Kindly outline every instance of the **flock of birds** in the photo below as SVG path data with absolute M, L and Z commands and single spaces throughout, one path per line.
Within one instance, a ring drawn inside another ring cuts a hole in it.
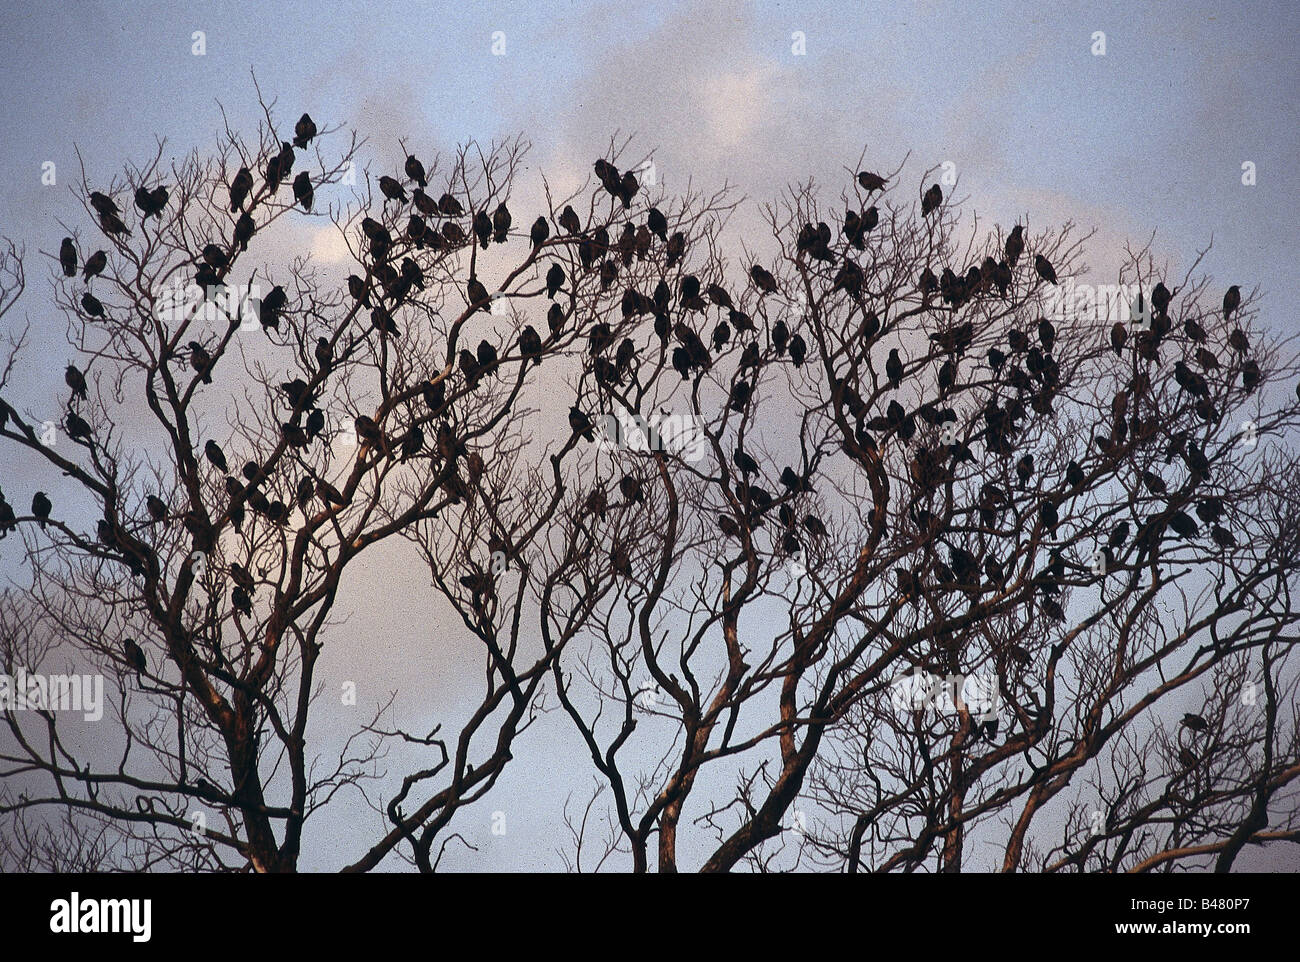
M 652 205 L 640 222 L 629 215 L 615 238 L 604 224 L 585 229 L 573 206 L 566 206 L 553 224 L 540 215 L 527 232 L 536 257 L 548 242 L 576 245 L 579 267 L 607 293 L 625 269 L 661 248 L 665 271 L 648 295 L 629 283 L 619 299 L 623 319 L 652 316 L 654 332 L 683 381 L 707 372 L 732 339 L 746 339 L 726 405 L 739 413 L 749 405 L 759 369 L 780 358 L 799 368 L 809 356 L 808 343 L 781 318 L 771 324 L 762 349 L 758 327 L 723 285 L 686 272 L 672 288 L 665 274 L 684 260 L 688 240 Z M 406 226 L 397 241 L 381 221 L 368 216 L 360 222 L 369 253 L 364 274 L 347 277 L 348 293 L 380 338 L 401 337 L 394 315 L 427 282 L 414 254 L 506 243 L 514 220 L 505 202 L 469 213 L 451 192 L 431 197 L 425 167 L 411 154 L 400 178 L 384 175 L 377 182 L 385 206 L 398 205 Z M 1031 333 L 1012 328 L 1004 345 L 989 347 L 985 361 L 997 380 L 1014 392 L 1004 406 L 993 397 L 983 411 L 983 429 L 967 442 L 917 448 L 908 468 L 914 491 L 908 511 L 920 529 L 938 535 L 942 526 L 923 504 L 961 461 L 974 459 L 969 443 L 978 439 L 997 457 L 1010 459 L 1026 406 L 1047 415 L 1060 382 L 1054 326 L 1044 317 Z M 855 439 L 862 449 L 878 451 L 875 436 L 914 440 L 918 418 L 935 428 L 956 419 L 946 403 L 976 332 L 968 320 L 929 336 L 943 358 L 936 376 L 940 397 L 909 413 L 896 397 L 875 417 L 851 383 L 841 377 L 832 387 L 856 422 Z M 418 423 L 393 438 L 371 417 L 357 413 L 353 422 L 361 446 L 404 461 L 427 454 L 452 467 L 445 487 L 454 503 L 464 499 L 483 471 L 482 458 L 458 439 L 448 419 L 445 379 L 426 383 L 421 394 L 438 426 L 431 450 Z M 783 552 L 800 552 L 799 528 L 819 540 L 829 535 L 820 517 L 793 511 L 793 497 L 810 490 L 809 480 L 787 465 L 780 471 L 781 496 L 761 486 L 762 466 L 739 446 L 732 453 L 741 517 L 719 514 L 716 524 L 729 539 L 745 538 L 776 505 Z M 993 291 L 1006 298 L 1025 247 L 1024 227 L 1017 225 L 1006 237 L 1000 260 L 990 256 L 963 272 L 924 270 L 917 283 L 925 304 L 937 296 L 952 313 Z M 794 256 L 836 267 L 831 288 L 859 300 L 867 277 L 852 256 L 880 222 L 879 208 L 846 212 L 839 242 L 826 222 L 801 226 Z M 202 457 L 224 477 L 227 519 L 241 531 L 249 508 L 276 525 L 287 524 L 292 507 L 266 493 L 268 474 L 252 460 L 235 476 L 219 443 L 206 439 Z M 257 228 L 248 203 L 256 184 L 249 167 L 241 167 L 228 185 L 230 213 L 236 215 L 229 240 L 205 244 L 195 261 L 196 283 L 206 291 L 222 282 L 238 251 L 245 251 Z M 637 375 L 637 344 L 601 320 L 585 332 L 594 380 L 610 389 Z M 522 362 L 540 364 L 548 346 L 564 336 L 571 316 L 558 297 L 577 283 L 555 259 L 545 271 L 548 334 L 524 325 L 515 347 Z M 319 132 L 306 113 L 263 171 L 265 197 L 289 183 L 296 204 L 310 212 L 315 191 L 309 171 L 293 172 L 296 156 Z M 1204 421 L 1216 420 L 1208 377 L 1223 366 L 1207 346 L 1205 330 L 1190 316 L 1182 327 L 1199 372 L 1179 358 L 1173 376 Z M 327 424 L 310 384 L 300 378 L 279 385 L 292 413 L 279 427 L 286 446 L 301 451 L 320 438 Z M 1103 454 L 1116 457 L 1127 439 L 1151 428 L 1129 404 L 1150 389 L 1149 375 L 1139 372 L 1113 400 L 1111 431 L 1094 439 Z M 984 575 L 1003 584 L 1007 574 L 991 554 L 982 562 L 962 545 L 949 544 L 949 563 L 937 563 L 940 583 L 970 588 Z M 1150 517 L 1137 532 L 1138 568 L 1170 529 L 1181 538 L 1198 535 L 1198 525 L 1170 495 L 1167 506 Z M 1174 294 L 1160 283 L 1151 291 L 1152 325 L 1133 337 L 1133 351 L 1153 362 L 1173 332 L 1168 310 Z M 98 538 L 140 576 L 157 565 L 140 540 L 107 515 L 98 525 Z M 69 363 L 64 375 L 70 394 L 64 425 L 72 440 L 93 445 L 94 430 L 78 411 L 88 392 L 86 373 Z M 455 367 L 473 391 L 503 363 L 497 346 L 484 337 L 474 350 L 460 349 Z M 1071 460 L 1063 489 L 1043 493 L 1037 517 L 1054 532 L 1063 502 L 1085 490 L 1087 479 L 1080 463 Z M 635 175 L 601 158 L 593 167 L 603 189 L 628 212 L 641 187 Z M 1170 441 L 1165 462 L 1181 456 L 1196 486 L 1210 476 L 1206 453 L 1184 432 Z M 333 509 L 351 502 L 323 478 L 305 477 L 295 487 L 293 500 L 305 512 L 317 498 Z M 102 248 L 81 264 L 81 309 L 94 321 L 107 315 L 89 285 L 109 264 Z M 87 197 L 108 239 L 132 235 L 114 199 L 96 190 Z M 1064 560 L 1056 550 L 1046 571 L 1036 579 L 1048 615 L 1064 619 L 1055 596 L 1065 575 Z M 1236 540 L 1222 525 L 1222 501 L 1206 496 L 1193 509 L 1218 545 L 1230 548 Z M 1239 327 L 1228 338 L 1246 392 L 1254 391 L 1262 376 Z M 166 186 L 140 187 L 133 194 L 141 222 L 162 218 L 170 198 Z M 1013 503 L 1009 493 L 992 482 L 982 485 L 978 512 L 988 527 Z M 211 551 L 216 533 L 206 514 L 190 509 L 178 517 L 199 551 Z M 255 583 L 246 567 L 230 564 L 234 611 L 250 617 Z M 276 330 L 289 305 L 286 291 L 278 284 L 259 303 L 263 329 Z M 883 365 L 892 392 L 925 362 L 910 362 L 894 347 Z M 200 340 L 186 343 L 189 367 L 203 383 L 210 383 L 215 359 Z M 468 312 L 488 311 L 493 296 L 473 272 L 464 287 Z M 576 404 L 568 411 L 571 440 L 595 441 L 593 418 Z M 774 273 L 755 262 L 747 274 L 760 300 L 781 291 Z M 58 251 L 63 275 L 75 279 L 80 255 L 72 237 L 64 237 Z M 624 505 L 645 501 L 643 482 L 628 473 L 618 482 Z M 922 571 L 902 568 L 895 571 L 903 596 L 916 598 L 921 590 Z M 867 310 L 858 336 L 865 352 L 883 332 L 878 315 Z M 174 513 L 158 494 L 147 495 L 148 525 L 166 523 Z M 321 377 L 334 365 L 333 341 L 321 336 L 313 352 Z M 1111 564 L 1132 533 L 1128 522 L 1118 524 L 1104 549 Z M 51 520 L 52 500 L 40 490 L 32 497 L 32 517 L 43 527 Z M 941 210 L 943 193 L 935 183 L 921 195 L 922 218 Z M 1042 283 L 1059 283 L 1052 263 L 1041 253 L 1034 255 L 1033 270 Z M 1018 486 L 1025 490 L 1036 469 L 1032 453 L 1014 463 Z M 886 188 L 887 179 L 866 170 L 856 177 L 867 197 Z M 0 492 L 0 539 L 18 522 L 14 511 Z M 616 543 L 610 556 L 615 571 L 632 575 L 627 547 Z M 461 579 L 477 598 L 490 593 L 490 578 L 476 573 Z M 1236 284 L 1224 295 L 1223 315 L 1229 322 L 1242 303 Z M 610 503 L 599 487 L 587 499 L 586 509 L 603 517 Z M 1114 325 L 1111 347 L 1121 356 L 1130 338 L 1125 324 Z M 1142 482 L 1152 495 L 1168 495 L 1164 480 L 1145 470 Z M 717 309 L 708 343 L 690 322 Z M 129 641 L 126 660 L 143 672 L 144 653 Z M 466 464 L 468 483 L 454 469 Z M 0 427 L 9 411 L 0 403 Z

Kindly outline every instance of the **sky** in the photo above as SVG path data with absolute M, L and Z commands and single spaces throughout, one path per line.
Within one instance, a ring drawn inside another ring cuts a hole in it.
M 260 116 L 253 75 L 287 128 L 304 109 L 322 126 L 346 123 L 368 138 L 362 162 L 400 163 L 399 136 L 422 156 L 474 138 L 484 142 L 522 134 L 534 145 L 524 177 L 578 185 L 615 134 L 634 135 L 635 154 L 653 153 L 658 178 L 669 191 L 728 182 L 749 200 L 733 224 L 743 237 L 755 228 L 757 205 L 809 176 L 838 189 L 865 149 L 868 168 L 892 170 L 908 157 L 903 180 L 918 185 L 924 170 L 951 162 L 964 197 L 983 222 L 1008 225 L 1028 215 L 1039 227 L 1071 220 L 1098 231 L 1087 260 L 1102 272 L 1116 263 L 1127 239 L 1142 244 L 1155 232 L 1155 251 L 1176 272 L 1213 240 L 1205 271 L 1260 292 L 1267 322 L 1280 333 L 1300 333 L 1293 301 L 1300 161 L 1300 5 L 1287 2 L 1085 3 L 954 2 L 748 3 L 660 2 L 311 3 L 140 2 L 2 6 L 0 19 L 0 233 L 27 246 L 29 295 L 1 324 L 56 325 L 47 297 L 59 239 L 80 214 L 71 192 L 81 153 L 91 178 L 108 178 L 126 162 L 147 160 L 161 136 L 171 157 L 212 147 L 225 109 L 234 128 L 252 132 Z M 591 784 L 582 747 L 557 730 L 546 730 L 508 773 L 489 805 L 516 813 L 519 828 L 507 844 L 489 834 L 487 813 L 473 813 L 464 832 L 483 848 L 453 867 L 556 868 L 555 814 L 567 794 Z M 369 639 L 367 650 L 331 654 L 325 665 L 327 687 L 370 666 L 381 689 L 387 673 L 441 677 L 445 709 L 456 704 L 456 650 L 432 651 L 409 637 L 421 610 L 417 584 L 380 607 L 358 604 L 348 630 Z M 12 393 L 34 406 L 57 404 L 67 351 L 32 352 L 15 376 Z M 357 853 L 345 818 L 325 822 L 303 867 L 328 868 Z M 16 464 L 2 478 L 10 499 L 24 504 L 38 481 Z M 0 578 L 21 578 L 17 539 L 0 544 Z M 331 253 L 323 234 L 307 239 L 327 261 Z M 55 163 L 56 184 L 41 182 L 45 163 Z M 370 575 L 378 582 L 393 575 L 381 562 Z M 1245 164 L 1254 165 L 1254 185 L 1242 183 Z

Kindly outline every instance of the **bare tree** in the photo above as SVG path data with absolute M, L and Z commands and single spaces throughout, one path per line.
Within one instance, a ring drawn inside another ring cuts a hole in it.
M 773 240 L 754 250 L 732 239 L 733 191 L 672 197 L 640 183 L 626 142 L 614 141 L 586 184 L 520 217 L 524 142 L 476 145 L 376 176 L 356 168 L 360 142 L 300 118 L 291 137 L 269 103 L 255 144 L 226 128 L 214 152 L 162 169 L 163 152 L 106 185 L 81 178 L 87 224 L 59 246 L 54 291 L 77 356 L 57 431 L 6 395 L 31 330 L 14 334 L 0 386 L 4 446 L 76 485 L 78 503 L 4 505 L 0 531 L 22 537 L 30 583 L 9 590 L 0 624 L 0 655 L 9 674 L 72 656 L 114 680 L 110 737 L 89 748 L 60 711 L 8 711 L 0 760 L 5 865 L 293 871 L 308 817 L 347 791 L 361 791 L 380 820 L 345 863 L 360 872 L 397 858 L 431 872 L 454 841 L 457 811 L 491 792 L 537 717 L 556 703 L 588 747 L 599 783 L 577 819 L 566 811 L 571 868 L 892 870 L 1230 868 L 1246 846 L 1295 840 L 1297 747 L 1292 589 L 1297 562 L 1295 353 L 1258 323 L 1256 297 L 1233 288 L 1221 305 L 1198 263 L 1175 282 L 1144 247 L 1102 292 L 1078 286 L 1087 239 L 1075 231 L 983 230 L 929 182 L 909 201 L 901 172 L 856 175 L 832 215 L 811 182 L 762 209 Z M 326 645 L 356 643 L 339 606 L 381 554 L 423 562 L 436 600 L 482 651 L 482 686 L 464 719 L 420 733 L 389 725 L 381 708 L 328 762 L 308 748 L 335 719 L 319 709 L 318 661 Z M 306 256 L 273 257 L 306 217 L 346 247 L 349 277 Z M 24 292 L 23 252 L 10 244 L 0 277 L 0 313 Z M 389 773 L 384 752 L 399 744 L 417 764 Z

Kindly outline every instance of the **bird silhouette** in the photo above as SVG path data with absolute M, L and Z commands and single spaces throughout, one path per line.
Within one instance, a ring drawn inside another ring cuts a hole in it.
M 406 203 L 408 198 L 404 189 L 400 183 L 392 177 L 387 175 L 383 175 L 379 178 L 378 185 L 381 192 L 388 201 L 396 201 L 402 203 Z
M 409 179 L 416 182 L 421 190 L 427 187 L 427 181 L 425 169 L 420 161 L 413 155 L 408 155 L 405 161 L 404 168 L 404 172 Z
M 210 439 L 206 441 L 204 449 L 206 458 L 219 470 L 223 473 L 228 473 L 228 465 L 224 453 L 215 440 Z
M 530 239 L 534 248 L 538 248 L 548 239 L 550 230 L 549 225 L 545 217 L 539 216 L 530 229 Z
M 1036 272 L 1041 279 L 1053 285 L 1058 284 L 1058 279 L 1055 271 L 1052 265 L 1048 259 L 1039 253 L 1035 258 L 1034 264 Z
M 31 508 L 32 513 L 38 520 L 42 529 L 44 529 L 49 519 L 52 508 L 52 503 L 46 494 L 42 491 L 37 491 L 34 496 L 32 501 Z
M 862 171 L 857 174 L 857 180 L 862 189 L 869 193 L 881 190 L 886 186 L 887 180 L 877 174 L 867 171 Z
M 296 202 L 302 205 L 305 211 L 310 211 L 314 200 L 314 192 L 310 177 L 307 171 L 302 171 L 295 178 L 292 184 L 292 190 Z
M 65 382 L 72 392 L 74 397 L 84 400 L 87 395 L 87 386 L 85 378 L 83 374 L 75 365 L 70 364 L 66 366 L 65 375 Z
M 921 211 L 923 216 L 927 216 L 936 210 L 941 206 L 943 198 L 942 190 L 938 184 L 934 184 L 923 194 Z
M 71 278 L 76 275 L 77 265 L 77 250 L 71 237 L 64 237 L 61 242 L 59 254 L 60 263 L 64 276 Z
M 1241 303 L 1241 296 L 1240 287 L 1234 284 L 1230 286 L 1224 296 L 1222 305 L 1225 321 L 1230 320 L 1232 315 L 1239 307 Z
M 295 125 L 293 145 L 300 149 L 306 148 L 310 142 L 318 133 L 317 126 L 305 111 Z

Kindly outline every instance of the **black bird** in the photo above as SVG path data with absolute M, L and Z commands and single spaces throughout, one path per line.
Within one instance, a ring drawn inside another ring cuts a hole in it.
M 101 213 L 100 220 L 100 225 L 105 234 L 112 236 L 120 235 L 131 236 L 131 232 L 126 227 L 123 221 L 116 214 L 110 213 Z
M 549 225 L 545 217 L 539 216 L 530 229 L 530 240 L 535 248 L 539 247 L 549 238 Z
M 783 355 L 785 352 L 789 337 L 789 330 L 784 320 L 779 319 L 773 326 L 771 332 L 771 342 L 774 349 L 778 356 Z
M 211 374 L 211 369 L 213 365 L 213 360 L 201 343 L 197 341 L 190 341 L 187 345 L 190 351 L 190 365 L 193 371 L 202 378 L 203 383 L 208 384 L 212 383 Z
M 87 395 L 87 385 L 84 376 L 80 370 L 73 365 L 69 364 L 65 371 L 65 382 L 72 391 L 74 396 L 80 399 L 85 399 Z
M 287 305 L 287 295 L 282 285 L 277 285 L 260 301 L 259 314 L 259 320 L 263 329 L 271 328 L 278 329 L 280 315 Z
M 245 202 L 253 186 L 253 179 L 251 173 L 247 167 L 241 167 L 229 186 L 230 206 L 231 212 L 242 211 Z
M 666 266 L 670 268 L 674 266 L 684 256 L 685 250 L 685 237 L 683 233 L 679 231 L 673 234 L 669 239 L 666 246 L 666 253 L 667 257 Z
M 1084 482 L 1085 476 L 1081 467 L 1076 460 L 1071 459 L 1067 465 L 1066 474 L 1066 479 L 1071 488 L 1077 488 Z
M 1110 341 L 1112 349 L 1117 356 L 1121 355 L 1127 338 L 1127 330 L 1122 322 L 1117 322 L 1112 326 L 1110 334 Z
M 364 445 L 374 448 L 385 449 L 386 445 L 383 433 L 374 420 L 364 415 L 357 415 L 354 420 L 354 425 L 357 436 Z
M 472 309 L 471 313 L 480 310 L 487 311 L 490 300 L 490 296 L 485 286 L 475 277 L 471 277 L 467 285 L 467 293 L 470 305 Z
M 1016 469 L 1017 476 L 1021 489 L 1025 487 L 1032 476 L 1034 468 L 1034 460 L 1032 454 L 1026 454 L 1017 462 Z
M 594 442 L 595 438 L 592 423 L 589 416 L 575 405 L 570 407 L 569 416 L 569 424 L 574 435 L 580 435 L 589 442 Z
M 900 386 L 903 375 L 903 365 L 897 347 L 890 350 L 886 365 L 886 372 L 891 388 L 896 389 Z
M 1039 253 L 1035 258 L 1035 269 L 1039 277 L 1050 284 L 1056 285 L 1058 281 L 1056 273 L 1052 265 L 1048 259 Z
M 443 194 L 438 202 L 438 208 L 443 215 L 449 217 L 459 217 L 463 216 L 464 212 L 462 205 L 449 192 Z
M 576 212 L 571 205 L 566 205 L 559 218 L 558 223 L 568 234 L 577 234 L 581 232 L 581 222 Z
M 295 178 L 292 185 L 293 194 L 296 202 L 301 204 L 305 211 L 311 211 L 314 198 L 314 192 L 310 177 L 307 171 L 302 171 Z
M 808 514 L 803 520 L 803 526 L 815 537 L 822 539 L 828 537 L 828 532 L 824 524 L 819 518 L 812 514 Z
M 512 222 L 512 217 L 505 203 L 503 202 L 498 205 L 492 217 L 493 241 L 498 244 L 505 243 L 508 237 L 508 232 Z
M 482 247 L 486 250 L 491 239 L 492 231 L 492 223 L 491 219 L 485 211 L 480 210 L 475 213 L 472 222 L 472 228 Z
M 1009 234 L 1004 245 L 1004 254 L 1007 264 L 1013 268 L 1024 250 L 1025 245 L 1023 237 L 1023 225 L 1016 225 Z
M 924 194 L 922 200 L 922 215 L 927 216 L 940 207 L 943 197 L 942 190 L 938 184 L 934 184 Z
M 147 669 L 147 662 L 143 650 L 133 638 L 127 638 L 124 643 L 125 657 L 129 666 L 134 669 L 138 677 Z
M 167 506 L 161 499 L 151 493 L 146 499 L 146 507 L 152 523 L 159 523 L 166 519 L 167 512 Z
M 1211 537 L 1218 546 L 1224 549 L 1229 549 L 1237 546 L 1237 541 L 1230 531 L 1215 523 L 1211 529 Z
M 733 454 L 733 462 L 742 474 L 748 474 L 755 473 L 759 470 L 759 466 L 754 459 L 740 448 L 736 448 Z
M 1225 320 L 1229 320 L 1234 312 L 1239 308 L 1241 301 L 1241 294 L 1239 286 L 1234 284 L 1228 288 L 1223 300 L 1223 312 Z
M 286 422 L 281 424 L 281 432 L 287 443 L 292 447 L 296 449 L 302 449 L 307 447 L 309 443 L 309 439 L 305 431 L 300 427 L 293 423 Z
M 421 162 L 413 155 L 408 155 L 405 162 L 404 170 L 408 178 L 416 182 L 422 190 L 427 186 L 426 172 Z
M 234 231 L 234 236 L 235 242 L 239 244 L 241 251 L 247 251 L 249 241 L 255 233 L 255 224 L 251 216 L 247 213 L 242 213 L 236 223 Z
M 47 495 L 41 491 L 37 491 L 33 498 L 31 506 L 32 514 L 39 520 L 41 528 L 44 528 L 49 518 L 52 508 L 51 502 Z
M 92 436 L 92 431 L 88 423 L 74 412 L 69 411 L 65 419 L 65 427 L 70 438 L 74 440 L 84 440 L 89 441 Z
M 389 310 L 381 305 L 373 308 L 370 315 L 372 327 L 384 334 L 399 337 L 400 332 Z
M 1252 359 L 1248 359 L 1243 363 L 1242 370 L 1242 379 L 1243 387 L 1248 394 L 1253 393 L 1261 379 L 1261 372 L 1258 363 Z
M 790 340 L 789 345 L 789 352 L 792 364 L 796 367 L 800 367 L 803 364 L 807 354 L 807 347 L 805 341 L 799 334 L 794 334 Z
M 305 428 L 307 435 L 312 438 L 316 438 L 324 428 L 325 424 L 324 413 L 319 409 L 313 409 L 309 414 L 306 421 Z
M 161 220 L 161 214 L 166 205 L 168 198 L 168 193 L 165 187 L 161 186 L 152 191 L 142 187 L 137 188 L 134 194 L 135 205 L 142 213 L 142 223 L 151 215 Z
M 1239 328 L 1235 328 L 1229 336 L 1228 341 L 1229 346 L 1236 352 L 1243 355 L 1249 348 L 1249 342 L 1245 333 Z
M 94 318 L 103 318 L 105 315 L 105 311 L 101 302 L 87 291 L 81 298 L 81 305 L 86 314 Z
M 534 327 L 528 325 L 521 331 L 519 339 L 519 348 L 521 356 L 527 359 L 533 359 L 540 363 L 540 357 L 542 350 L 542 344 L 540 336 Z
M 548 298 L 554 298 L 556 294 L 564 285 L 566 278 L 565 272 L 562 266 L 558 262 L 552 264 L 547 273 L 546 278 L 546 290 Z
M 1044 317 L 1039 320 L 1037 329 L 1040 342 L 1043 346 L 1043 350 L 1050 353 L 1052 351 L 1055 341 L 1055 330 L 1050 320 Z
M 299 149 L 304 149 L 317 134 L 317 126 L 305 111 L 295 125 L 293 145 Z
M 1208 728 L 1208 724 L 1204 718 L 1197 714 L 1193 713 L 1185 713 L 1181 721 L 1182 725 L 1195 732 L 1205 732 Z
M 872 172 L 866 171 L 858 172 L 857 180 L 862 189 L 870 193 L 883 189 L 887 183 L 886 179 Z
M 759 264 L 753 264 L 750 270 L 750 277 L 757 288 L 761 291 L 763 295 L 776 292 L 778 287 L 775 277 L 767 270 Z
M 404 189 L 400 183 L 395 179 L 387 175 L 380 176 L 378 183 L 380 190 L 387 200 L 397 201 L 405 203 L 408 199 Z
M 103 250 L 99 250 L 90 256 L 85 263 L 82 276 L 84 281 L 88 281 L 92 278 L 101 274 L 105 268 L 107 263 L 107 258 L 106 254 Z
M 563 309 L 559 304 L 553 303 L 548 311 L 547 319 L 548 323 L 548 327 L 552 334 L 558 334 L 563 326 L 565 316 Z
M 70 278 L 75 276 L 77 265 L 77 250 L 71 237 L 64 237 L 60 246 L 59 258 L 63 274 Z
M 210 462 L 223 473 L 228 473 L 228 465 L 224 453 L 219 445 L 214 440 L 210 439 L 205 444 L 205 455 Z
M 620 490 L 626 503 L 644 503 L 645 499 L 642 484 L 638 479 L 630 475 L 624 475 L 620 480 L 619 484 Z
M 120 214 L 120 210 L 110 197 L 98 191 L 92 191 L 89 195 L 89 201 L 92 207 L 101 217 L 106 214 Z
M 1167 313 L 1167 309 L 1172 299 L 1172 294 L 1166 286 L 1162 282 L 1158 282 L 1153 290 L 1151 294 L 1151 300 L 1152 306 L 1158 315 L 1163 315 Z

